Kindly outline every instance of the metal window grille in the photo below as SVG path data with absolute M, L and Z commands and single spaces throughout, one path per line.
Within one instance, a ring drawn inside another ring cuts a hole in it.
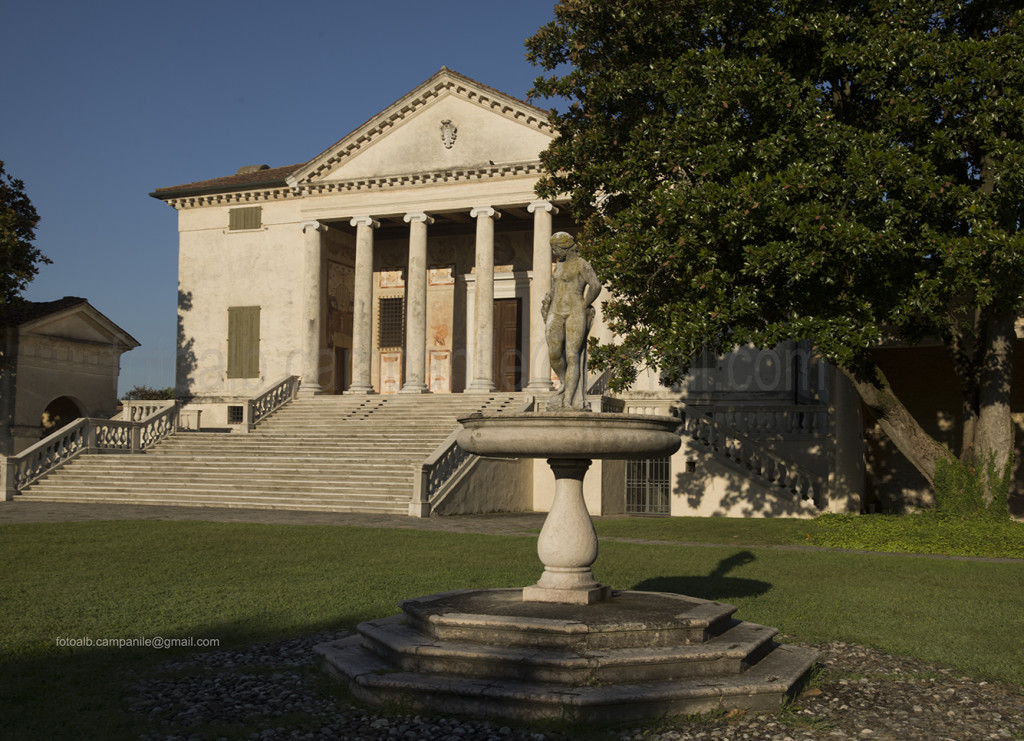
M 378 345 L 379 349 L 401 348 L 404 343 L 404 299 L 400 296 L 390 298 L 380 298 L 378 308 Z
M 658 458 L 656 459 L 634 460 L 627 461 L 626 474 L 626 514 L 655 515 L 670 515 L 670 462 L 668 458 Z
M 261 226 L 261 206 L 254 206 L 250 207 L 240 207 L 229 209 L 229 230 L 240 230 L 259 229 Z
M 241 424 L 244 420 L 243 406 L 227 406 L 227 420 L 228 424 Z

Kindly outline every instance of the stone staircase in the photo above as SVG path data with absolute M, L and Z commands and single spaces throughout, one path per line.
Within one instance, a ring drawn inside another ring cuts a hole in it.
M 407 514 L 416 473 L 422 463 L 458 425 L 457 419 L 476 412 L 512 411 L 523 397 L 507 394 L 455 394 L 447 395 L 331 396 L 299 397 L 275 413 L 248 435 L 219 432 L 178 432 L 142 455 L 84 455 L 32 484 L 21 493 L 25 500 L 290 509 L 323 511 Z

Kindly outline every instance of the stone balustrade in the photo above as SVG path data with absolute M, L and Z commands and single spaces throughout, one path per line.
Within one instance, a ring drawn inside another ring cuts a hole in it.
M 300 387 L 300 376 L 292 375 L 283 378 L 272 384 L 266 389 L 247 402 L 246 409 L 245 430 L 250 430 L 283 405 L 295 398 Z
M 719 424 L 732 428 L 748 436 L 807 437 L 822 437 L 828 434 L 828 407 L 823 405 L 695 406 L 688 406 L 692 411 L 709 416 Z
M 182 410 L 174 400 L 155 401 L 126 401 L 118 419 L 82 418 L 75 420 L 17 455 L 6 458 L 0 465 L 0 487 L 6 500 L 39 479 L 83 454 L 94 453 L 142 453 L 179 430 L 199 428 L 199 411 Z M 287 376 L 246 402 L 248 429 L 253 427 L 297 394 L 300 382 L 298 376 Z
M 429 517 L 431 510 L 443 498 L 468 470 L 477 457 L 465 451 L 458 445 L 457 438 L 461 427 L 453 431 L 423 463 L 414 482 L 414 491 L 410 502 L 409 515 L 415 517 Z M 535 401 L 534 396 L 526 397 L 515 413 L 524 413 L 534 409 Z
M 157 403 L 149 415 L 139 419 L 120 419 L 116 420 L 86 417 L 77 419 L 15 456 L 8 457 L 2 464 L 2 486 L 5 499 L 9 499 L 39 479 L 85 453 L 142 453 L 177 430 L 178 407 L 175 401 Z
M 127 401 L 122 401 L 123 411 L 117 418 L 122 420 L 131 421 L 139 421 L 159 411 L 165 410 L 176 403 L 174 400 L 129 400 Z
M 756 479 L 792 492 L 804 501 L 811 502 L 819 509 L 827 507 L 827 482 L 825 478 L 803 468 L 797 464 L 783 458 L 735 429 L 719 421 L 704 408 L 695 408 L 680 404 L 676 409 L 676 414 L 682 419 L 682 432 L 748 472 Z

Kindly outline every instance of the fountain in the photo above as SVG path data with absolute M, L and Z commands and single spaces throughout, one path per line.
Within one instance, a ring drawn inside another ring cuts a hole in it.
M 552 237 L 552 253 L 556 260 L 551 291 L 542 304 L 551 363 L 561 382 L 541 412 L 464 417 L 457 444 L 479 456 L 545 458 L 555 476 L 555 497 L 538 539 L 538 555 L 545 569 L 536 583 L 522 588 L 453 591 L 401 602 L 402 614 L 361 624 L 356 635 L 316 647 L 329 671 L 347 683 L 354 696 L 373 703 L 389 702 L 430 711 L 522 720 L 559 719 L 592 724 L 735 709 L 775 711 L 798 687 L 818 656 L 811 650 L 774 643 L 775 629 L 733 620 L 734 606 L 676 594 L 612 589 L 595 581 L 591 568 L 598 555 L 598 541 L 583 495 L 583 479 L 593 459 L 644 459 L 671 455 L 681 445 L 675 417 L 592 412 L 585 395 L 585 343 L 600 285 L 589 264 L 576 253 L 570 236 L 561 232 Z

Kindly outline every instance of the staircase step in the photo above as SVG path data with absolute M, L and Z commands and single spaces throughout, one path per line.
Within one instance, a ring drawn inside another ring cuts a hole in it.
M 274 413 L 248 435 L 209 431 L 188 431 L 172 435 L 144 454 L 85 455 L 35 482 L 21 493 L 25 498 L 43 501 L 120 502 L 173 505 L 248 507 L 407 514 L 419 466 L 458 426 L 457 419 L 487 408 L 512 408 L 521 403 L 521 396 L 428 395 L 412 397 L 344 397 L 322 396 L 295 399 Z

